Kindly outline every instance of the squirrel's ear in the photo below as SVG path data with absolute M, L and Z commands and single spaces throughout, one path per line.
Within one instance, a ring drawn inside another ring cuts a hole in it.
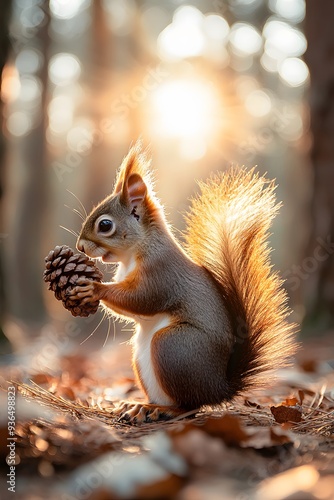
M 139 174 L 133 173 L 126 179 L 124 181 L 122 193 L 122 198 L 132 206 L 136 206 L 140 204 L 145 200 L 147 192 L 147 188 L 145 183 L 142 178 Z

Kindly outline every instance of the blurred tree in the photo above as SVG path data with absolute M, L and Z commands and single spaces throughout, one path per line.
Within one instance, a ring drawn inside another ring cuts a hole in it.
M 323 0 L 320 7 L 318 0 L 307 0 L 307 8 L 305 29 L 308 42 L 308 48 L 306 58 L 311 74 L 310 106 L 311 120 L 311 130 L 313 137 L 311 157 L 314 179 L 314 185 L 311 208 L 311 234 L 306 256 L 304 262 L 303 271 L 314 274 L 313 287 L 306 290 L 306 310 L 305 327 L 314 324 L 326 328 L 334 326 L 334 200 L 333 192 L 334 186 L 334 69 L 333 61 L 334 53 L 333 21 L 334 17 L 334 2 L 330 0 Z M 309 285 L 309 280 L 304 280 L 305 288 Z
M 4 165 L 5 153 L 5 140 L 3 136 L 3 103 L 1 97 L 1 90 L 2 74 L 9 52 L 9 43 L 8 28 L 11 11 L 11 1 L 2 1 L 1 4 L 0 29 L 0 163 L 1 167 L 0 176 L 0 203 L 2 202 Z M 5 341 L 5 339 L 2 328 L 4 316 L 5 302 L 5 294 L 3 266 L 3 249 L 1 243 L 2 238 L 6 236 L 1 234 L 0 235 L 0 341 L 2 345 Z
M 44 232 L 47 227 L 44 221 L 48 196 L 48 189 L 46 165 L 46 141 L 45 137 L 48 76 L 48 63 L 49 35 L 48 31 L 50 18 L 48 0 L 44 0 L 40 5 L 44 15 L 43 20 L 36 30 L 34 38 L 34 44 L 40 47 L 43 57 L 43 62 L 37 74 L 42 84 L 39 117 L 38 123 L 25 138 L 22 142 L 22 153 L 26 175 L 22 190 L 17 201 L 17 208 L 13 233 L 16 239 L 12 259 L 13 286 L 12 291 L 15 298 L 12 307 L 14 315 L 28 323 L 43 322 L 46 317 L 42 293 L 41 278 L 43 270 L 43 264 L 42 243 L 44 239 Z

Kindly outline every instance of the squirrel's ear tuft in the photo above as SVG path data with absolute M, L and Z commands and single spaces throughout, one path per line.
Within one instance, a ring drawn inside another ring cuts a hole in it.
M 133 207 L 137 206 L 143 203 L 146 197 L 147 193 L 147 188 L 145 183 L 142 178 L 139 174 L 133 173 L 124 181 L 121 198 L 123 202 L 130 204 Z
M 151 188 L 150 173 L 149 166 L 150 168 L 150 161 L 147 157 L 145 152 L 142 147 L 141 141 L 137 141 L 137 143 L 132 147 L 127 155 L 124 159 L 119 170 L 116 181 L 114 189 L 114 194 L 121 192 L 129 177 L 133 174 L 138 174 L 141 178 L 145 180 L 146 184 Z

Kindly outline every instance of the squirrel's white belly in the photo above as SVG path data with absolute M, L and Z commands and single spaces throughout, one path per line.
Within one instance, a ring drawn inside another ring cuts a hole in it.
M 152 317 L 136 317 L 135 319 L 137 323 L 137 331 L 133 338 L 134 358 L 137 364 L 143 384 L 149 397 L 150 402 L 153 403 L 163 405 L 170 405 L 174 403 L 163 390 L 157 380 L 152 363 L 151 350 L 151 342 L 156 332 L 169 325 L 171 321 L 170 317 L 165 314 L 158 314 Z

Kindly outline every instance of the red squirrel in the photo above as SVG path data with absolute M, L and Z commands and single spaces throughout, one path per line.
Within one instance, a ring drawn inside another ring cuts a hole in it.
M 295 350 L 295 326 L 287 322 L 288 311 L 286 294 L 277 275 L 272 272 L 269 260 L 268 230 L 279 207 L 275 200 L 275 185 L 252 171 L 233 169 L 225 173 L 219 173 L 206 183 L 200 183 L 201 195 L 193 200 L 187 219 L 187 228 L 183 247 L 176 239 L 166 221 L 163 209 L 156 197 L 151 182 L 150 163 L 140 146 L 136 144 L 130 151 L 121 165 L 112 194 L 106 197 L 90 214 L 84 222 L 77 243 L 77 249 L 92 258 L 108 263 L 118 263 L 117 271 L 111 283 L 100 283 L 81 278 L 70 294 L 84 303 L 98 300 L 115 315 L 136 322 L 136 331 L 133 337 L 133 366 L 137 381 L 147 397 L 147 403 L 123 403 L 114 412 L 119 418 L 136 422 L 151 421 L 160 418 L 169 418 L 206 405 L 217 405 L 230 400 L 244 390 L 259 385 L 260 375 L 268 370 L 282 367 Z

